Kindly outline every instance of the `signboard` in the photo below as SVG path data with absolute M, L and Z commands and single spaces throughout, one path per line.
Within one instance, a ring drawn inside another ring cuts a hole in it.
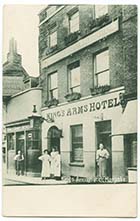
M 96 100 L 94 98 L 94 102 L 90 101 L 93 99 L 88 99 L 85 101 L 76 102 L 81 105 L 79 105 L 69 104 L 68 103 L 67 108 L 57 107 L 55 109 L 56 111 L 49 112 L 49 110 L 47 110 L 47 114 L 46 114 L 45 118 L 50 119 L 58 118 L 63 117 L 67 117 L 75 115 L 77 115 L 94 112 L 96 111 L 97 112 L 101 110 L 109 109 L 117 107 L 120 105 L 120 101 L 119 96 L 117 96 L 110 98 L 106 99 L 102 100 L 104 99 Z M 105 95 L 104 97 L 106 97 Z

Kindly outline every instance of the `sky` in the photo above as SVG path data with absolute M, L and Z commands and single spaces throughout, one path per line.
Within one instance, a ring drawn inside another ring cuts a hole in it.
M 22 55 L 22 64 L 24 68 L 25 68 L 29 75 L 34 76 L 38 76 L 39 74 L 38 52 L 38 39 L 39 31 L 38 26 L 39 22 L 38 13 L 47 5 L 7 5 L 3 6 L 3 59 L 3 64 L 7 59 L 7 54 L 9 50 L 9 41 L 13 36 L 16 41 L 17 39 L 17 49 L 18 53 Z

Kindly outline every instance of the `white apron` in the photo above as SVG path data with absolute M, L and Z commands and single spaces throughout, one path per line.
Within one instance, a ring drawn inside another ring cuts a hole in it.
M 41 177 L 50 177 L 50 156 L 47 154 L 43 154 L 45 155 L 40 156 L 38 159 L 42 161 L 42 168 Z

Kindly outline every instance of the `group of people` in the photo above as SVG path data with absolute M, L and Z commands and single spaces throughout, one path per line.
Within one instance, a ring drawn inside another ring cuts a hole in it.
M 42 161 L 42 169 L 41 176 L 42 180 L 48 179 L 50 178 L 59 179 L 57 180 L 61 179 L 61 161 L 59 152 L 57 148 L 55 147 L 53 147 L 51 153 L 46 149 L 44 151 L 43 155 L 41 155 L 38 159 Z M 99 145 L 99 148 L 96 153 L 96 161 L 98 168 L 98 176 L 101 177 L 106 177 L 107 175 L 107 165 L 110 155 L 107 149 L 105 149 L 103 144 L 101 142 Z M 19 177 L 19 175 L 24 175 L 24 157 L 20 149 L 14 159 L 16 162 L 16 173 Z
M 42 180 L 45 179 L 53 178 L 59 180 L 61 177 L 61 163 L 60 156 L 59 152 L 57 148 L 53 147 L 51 152 L 50 155 L 47 149 L 44 150 L 44 154 L 39 157 L 38 159 L 42 161 L 42 170 L 41 174 Z
M 61 168 L 60 155 L 58 149 L 55 147 L 53 147 L 51 152 L 50 155 L 47 149 L 45 149 L 43 155 L 41 155 L 38 159 L 42 161 L 42 169 L 41 176 L 42 180 L 45 179 L 52 178 L 56 179 L 60 179 L 61 177 Z M 24 156 L 21 150 L 18 150 L 18 151 L 15 157 L 14 156 L 16 170 L 16 174 L 17 176 L 24 175 Z

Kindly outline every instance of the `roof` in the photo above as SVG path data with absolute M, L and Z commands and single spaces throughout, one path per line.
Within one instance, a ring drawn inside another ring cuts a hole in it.
M 3 65 L 3 75 L 7 75 L 11 76 L 15 75 L 13 76 L 28 76 L 27 72 L 26 71 L 22 66 L 22 65 L 17 63 L 13 63 L 5 62 Z

